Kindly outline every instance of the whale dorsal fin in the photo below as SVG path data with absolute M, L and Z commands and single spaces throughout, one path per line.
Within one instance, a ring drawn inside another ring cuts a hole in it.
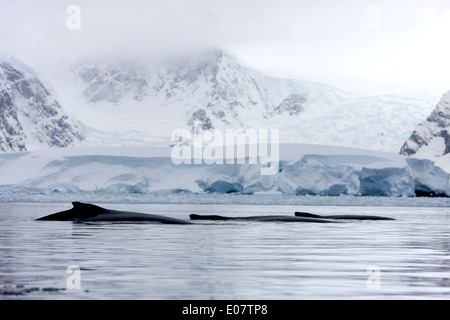
M 72 202 L 73 207 L 76 209 L 82 209 L 99 210 L 104 210 L 103 208 L 98 206 L 87 203 L 78 202 L 76 201 L 77 202 Z
M 320 218 L 320 216 L 318 215 L 305 212 L 295 212 L 295 216 L 303 217 L 316 218 Z
M 72 210 L 75 210 L 77 216 L 85 218 L 96 216 L 102 213 L 106 210 L 105 209 L 99 206 L 93 205 L 88 203 L 76 202 L 72 202 L 73 208 Z

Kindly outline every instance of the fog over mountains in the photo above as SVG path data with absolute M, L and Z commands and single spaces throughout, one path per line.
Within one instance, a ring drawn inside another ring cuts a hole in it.
M 331 85 L 303 80 L 277 78 L 265 75 L 244 65 L 231 52 L 215 49 L 196 54 L 158 61 L 85 61 L 72 66 L 69 70 L 62 70 L 56 78 L 46 74 L 37 74 L 28 66 L 12 58 L 1 64 L 0 84 L 3 107 L 0 120 L 3 124 L 0 142 L 0 151 L 19 151 L 51 147 L 90 146 L 169 145 L 171 133 L 177 128 L 192 128 L 194 121 L 201 121 L 204 130 L 219 129 L 275 128 L 280 130 L 280 140 L 284 143 L 309 143 L 356 147 L 397 153 L 417 124 L 429 114 L 436 103 L 432 97 L 391 95 L 362 96 L 347 92 Z

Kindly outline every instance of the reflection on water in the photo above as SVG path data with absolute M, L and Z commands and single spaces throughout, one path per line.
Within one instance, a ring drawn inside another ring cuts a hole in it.
M 450 298 L 450 272 L 448 228 L 450 213 L 449 208 L 367 207 L 307 207 L 308 211 L 320 214 L 346 214 L 351 213 L 392 216 L 396 221 L 357 221 L 335 224 L 290 223 L 237 221 L 201 222 L 193 225 L 85 223 L 34 221 L 37 217 L 69 208 L 66 204 L 0 203 L 0 299 L 260 299 L 322 299 Z M 214 205 L 106 205 L 110 208 L 161 214 L 188 220 L 189 213 L 235 215 L 292 214 L 302 208 L 291 206 Z M 73 273 L 68 273 L 68 266 L 79 266 L 80 289 L 69 289 L 66 282 Z

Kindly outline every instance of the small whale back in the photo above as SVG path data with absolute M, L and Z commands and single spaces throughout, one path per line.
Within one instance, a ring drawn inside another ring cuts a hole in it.
M 206 215 L 190 214 L 189 216 L 191 220 L 222 220 L 220 221 L 227 220 L 231 220 L 235 218 L 231 217 L 227 217 L 218 215 Z
M 396 220 L 393 218 L 380 216 L 362 215 L 330 215 L 322 216 L 305 212 L 295 212 L 295 216 L 300 217 L 316 218 L 343 220 Z
M 205 215 L 191 214 L 190 217 L 191 220 L 213 220 L 217 221 L 232 220 L 244 220 L 248 221 L 269 222 L 308 222 L 323 223 L 336 222 L 330 220 L 324 219 L 320 219 L 308 217 L 303 217 L 280 215 L 276 215 L 254 216 L 234 217 L 230 217 L 217 215 Z
M 321 216 L 319 215 L 306 212 L 295 212 L 295 216 L 301 217 L 316 218 L 321 218 Z

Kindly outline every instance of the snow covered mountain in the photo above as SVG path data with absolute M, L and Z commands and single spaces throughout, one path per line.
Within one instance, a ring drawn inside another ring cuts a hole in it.
M 361 96 L 349 93 L 330 85 L 303 80 L 283 79 L 267 76 L 244 65 L 231 53 L 221 50 L 209 50 L 200 54 L 169 58 L 158 61 L 126 61 L 120 60 L 90 61 L 77 64 L 71 68 L 59 69 L 57 74 L 47 74 L 45 68 L 38 71 L 41 77 L 19 63 L 3 63 L 0 72 L 1 104 L 0 151 L 17 151 L 45 147 L 65 147 L 70 145 L 119 147 L 124 146 L 169 146 L 172 131 L 178 129 L 193 129 L 194 123 L 201 121 L 203 130 L 216 129 L 222 130 L 258 128 L 279 129 L 281 142 L 346 146 L 392 152 L 397 152 L 415 126 L 430 113 L 436 102 L 431 97 L 385 95 L 379 96 Z M 42 85 L 41 78 L 50 79 L 51 85 Z
M 166 113 L 172 114 L 173 109 L 181 109 L 184 116 L 184 123 L 166 123 L 175 130 L 179 125 L 192 126 L 195 121 L 202 121 L 204 130 L 227 126 L 245 128 L 249 125 L 247 121 L 255 118 L 260 122 L 274 113 L 293 115 L 300 112 L 307 101 L 303 88 L 299 87 L 288 89 L 277 95 L 271 94 L 270 88 L 261 87 L 247 69 L 240 64 L 236 57 L 221 50 L 211 50 L 197 56 L 189 56 L 150 66 L 135 64 L 107 64 L 91 63 L 79 65 L 73 68 L 73 72 L 81 81 L 82 92 L 88 104 L 109 104 L 126 106 L 140 102 L 150 108 L 156 104 L 164 107 Z
M 413 155 L 419 157 L 432 159 L 447 171 L 450 172 L 450 91 L 442 96 L 442 98 L 426 120 L 419 124 L 405 143 L 401 149 L 400 153 L 404 155 L 411 156 Z
M 0 151 L 22 151 L 44 147 L 67 147 L 81 141 L 82 137 L 63 110 L 58 102 L 50 92 L 34 74 L 31 70 L 19 63 L 9 62 L 0 62 Z
M 61 87 L 60 96 L 65 98 L 66 106 L 73 116 L 85 124 L 86 138 L 83 145 L 95 146 L 101 141 L 103 146 L 144 145 L 169 145 L 172 131 L 181 128 L 192 128 L 195 121 L 201 121 L 204 129 L 226 129 L 271 128 L 280 129 L 280 140 L 285 143 L 308 143 L 349 146 L 394 152 L 398 151 L 411 131 L 431 110 L 435 101 L 427 97 L 399 96 L 388 95 L 364 97 L 349 93 L 330 85 L 303 80 L 282 79 L 268 76 L 245 66 L 231 53 L 221 50 L 212 50 L 203 53 L 156 63 L 142 62 L 89 62 L 76 65 L 71 71 L 75 79 L 71 86 Z

